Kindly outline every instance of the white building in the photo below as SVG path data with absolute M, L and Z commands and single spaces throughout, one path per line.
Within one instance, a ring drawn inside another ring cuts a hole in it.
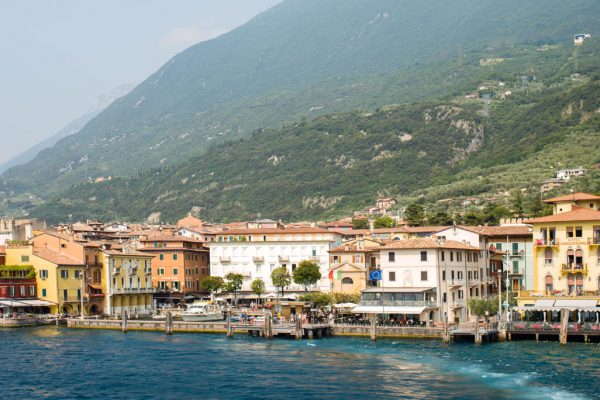
M 329 248 L 341 244 L 341 237 L 339 233 L 318 228 L 304 227 L 301 228 L 275 228 L 237 229 L 225 230 L 216 234 L 216 240 L 208 245 L 210 249 L 210 275 L 224 277 L 229 273 L 241 273 L 244 277 L 243 286 L 241 292 L 247 296 L 251 295 L 251 281 L 260 278 L 265 282 L 267 293 L 276 292 L 277 288 L 273 286 L 271 279 L 271 273 L 276 267 L 285 266 L 291 275 L 301 261 L 306 260 L 314 261 L 320 266 L 321 280 L 311 289 L 315 290 L 328 291 L 331 286 L 327 276 L 329 268 Z M 303 292 L 305 287 L 292 283 L 285 291 L 292 291 Z
M 479 248 L 460 242 L 429 238 L 401 240 L 384 246 L 380 251 L 380 260 L 382 279 L 379 283 L 379 287 L 365 290 L 362 295 L 361 304 L 352 311 L 356 313 L 367 313 L 384 314 L 391 317 L 417 320 L 423 322 L 444 322 L 447 317 L 448 322 L 465 322 L 468 318 L 467 302 L 470 298 L 481 297 L 483 286 L 482 275 L 484 267 Z
M 481 249 L 485 267 L 483 277 L 485 281 L 483 295 L 493 294 L 497 291 L 498 283 L 498 273 L 508 271 L 509 286 L 513 291 L 533 289 L 533 232 L 530 226 L 523 224 L 514 225 L 496 226 L 457 226 L 451 227 L 437 233 L 438 237 L 465 243 Z M 496 256 L 497 260 L 491 260 L 493 251 L 503 252 L 507 254 L 500 257 Z M 506 276 L 504 274 L 502 281 L 504 286 Z M 501 269 L 497 269 L 499 264 Z
M 561 179 L 566 181 L 570 180 L 571 177 L 576 177 L 583 176 L 586 174 L 587 170 L 582 167 L 578 167 L 580 168 L 566 169 L 557 171 L 556 177 L 557 179 Z

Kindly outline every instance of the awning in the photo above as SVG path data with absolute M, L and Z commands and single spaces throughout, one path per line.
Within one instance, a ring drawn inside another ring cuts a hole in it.
M 96 290 L 102 290 L 102 286 L 100 285 L 89 284 L 89 287 Z
M 382 292 L 389 293 L 420 293 L 432 290 L 435 290 L 435 287 L 403 287 L 401 288 L 370 288 L 362 291 L 362 293 L 384 293 Z
M 597 300 L 591 299 L 581 299 L 579 300 L 572 299 L 568 300 L 556 300 L 554 303 L 554 307 L 567 307 L 574 308 L 572 307 L 581 308 L 594 308 L 597 304 Z
M 27 307 L 30 305 L 25 304 L 21 301 L 12 300 L 1 300 L 0 302 L 0 306 L 5 307 Z
M 541 300 L 536 300 L 535 304 L 532 306 L 537 307 L 550 307 L 554 305 L 555 300 L 551 299 L 543 299 Z
M 55 305 L 54 303 L 47 301 L 39 300 L 35 299 L 33 300 L 20 300 L 20 302 L 32 307 L 46 307 Z
M 387 307 L 379 306 L 358 306 L 351 310 L 352 313 L 367 314 L 420 314 L 429 307 L 421 307 L 399 306 L 391 306 Z

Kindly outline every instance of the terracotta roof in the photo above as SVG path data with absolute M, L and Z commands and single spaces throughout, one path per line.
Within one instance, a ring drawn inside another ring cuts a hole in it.
M 396 227 L 392 228 L 378 228 L 374 229 L 374 233 L 396 233 L 400 232 L 407 233 L 409 232 L 407 228 L 405 227 Z
M 449 240 L 441 241 L 429 238 L 421 238 L 417 239 L 400 240 L 381 247 L 385 250 L 391 249 L 392 250 L 396 249 L 400 250 L 405 249 L 453 249 L 470 250 L 479 251 L 479 247 L 474 247 L 461 242 Z
M 185 227 L 202 227 L 203 225 L 203 221 L 191 215 L 189 215 L 184 218 L 180 219 L 177 223 L 178 226 Z
M 410 227 L 406 226 L 408 227 L 405 227 L 406 231 L 410 233 L 435 233 L 446 229 L 450 227 L 451 226 L 428 226 Z
M 195 248 L 177 247 L 148 247 L 144 248 L 139 248 L 138 250 L 145 253 L 148 252 L 148 253 L 153 252 L 162 252 L 166 253 L 174 251 L 178 251 L 199 252 L 208 252 L 209 250 L 208 248 L 204 247 Z
M 384 246 L 384 243 L 382 242 L 369 239 L 370 241 L 375 243 L 373 245 L 369 246 L 370 243 L 365 242 L 363 248 L 358 248 L 357 243 L 363 239 L 361 239 L 342 244 L 334 248 L 329 251 L 330 253 L 335 252 L 368 252 L 375 251 Z
M 138 251 L 125 252 L 118 250 L 102 250 L 102 252 L 108 255 L 115 256 L 119 256 L 126 257 L 130 256 L 135 257 L 154 257 L 152 255 Z
M 580 221 L 595 221 L 600 220 L 600 211 L 593 210 L 588 208 L 573 205 L 572 211 L 532 219 L 526 222 L 531 223 L 561 222 Z
M 66 241 L 70 241 L 72 237 L 66 234 L 60 233 L 56 231 L 46 230 L 43 231 L 38 235 L 35 237 L 40 236 L 45 234 L 59 238 Z
M 199 240 L 179 235 L 155 235 L 153 236 L 148 236 L 144 238 L 140 239 L 140 242 L 152 242 L 156 241 L 169 242 L 184 242 L 201 243 L 205 243 Z
M 67 255 L 62 253 L 58 253 L 51 250 L 47 248 L 37 248 L 33 247 L 33 253 L 34 255 L 52 263 L 59 265 L 84 265 L 83 260 L 78 260 Z
M 233 235 L 256 234 L 291 234 L 314 233 L 336 233 L 331 231 L 319 228 L 309 227 L 300 227 L 298 228 L 266 228 L 246 229 L 248 228 L 240 229 L 233 229 L 223 230 L 217 233 L 219 235 Z
M 459 228 L 477 233 L 486 236 L 533 236 L 533 231 L 531 227 L 524 225 L 516 225 L 514 226 L 459 226 Z
M 595 201 L 600 201 L 600 196 L 598 196 L 591 194 L 581 192 L 577 192 L 568 195 L 556 197 L 544 200 L 545 203 L 569 202 L 572 201 L 586 201 L 590 200 Z

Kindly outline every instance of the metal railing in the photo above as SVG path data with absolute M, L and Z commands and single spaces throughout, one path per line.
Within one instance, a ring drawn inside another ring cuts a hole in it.
M 361 306 L 382 306 L 386 307 L 401 306 L 416 306 L 435 307 L 436 303 L 432 301 L 423 301 L 419 300 L 415 301 L 401 300 L 387 300 L 383 301 L 379 300 L 361 300 L 359 304 Z
M 150 293 L 154 293 L 156 292 L 156 288 L 116 288 L 112 290 L 113 294 L 133 294 Z

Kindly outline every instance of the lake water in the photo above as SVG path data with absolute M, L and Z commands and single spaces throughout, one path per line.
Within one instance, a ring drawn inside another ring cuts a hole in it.
M 159 333 L 76 330 L 52 327 L 0 330 L 1 399 L 105 399 L 109 398 L 142 399 L 378 399 L 398 398 L 419 399 L 585 399 L 600 398 L 600 345 L 572 343 L 562 347 L 558 343 L 508 342 L 479 346 L 468 344 L 445 344 L 440 341 L 387 339 L 373 343 L 367 338 L 330 338 L 315 340 L 262 339 L 239 336 L 228 340 L 225 335 L 181 334 L 170 336 Z

